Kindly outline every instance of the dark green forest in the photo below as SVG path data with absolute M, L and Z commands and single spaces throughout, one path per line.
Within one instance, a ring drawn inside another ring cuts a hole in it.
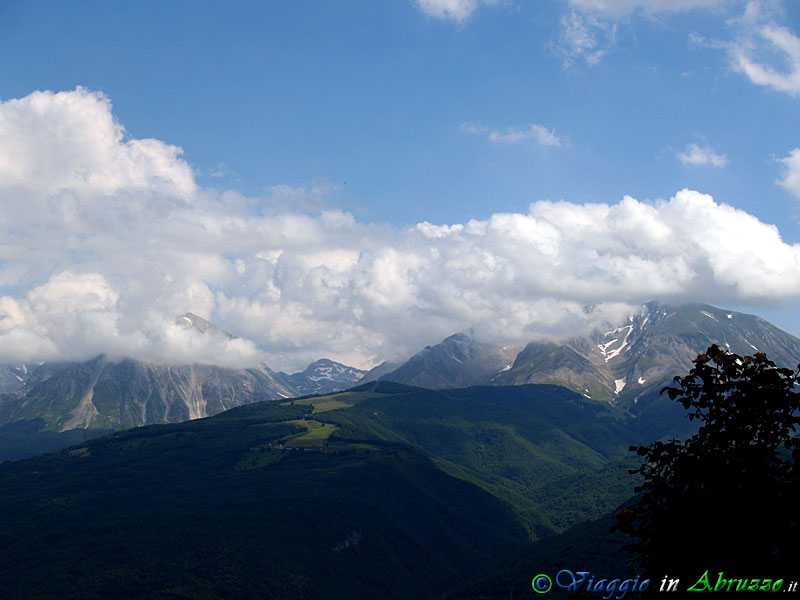
M 636 487 L 641 485 L 640 460 L 629 448 L 697 428 L 686 419 L 675 420 L 675 402 L 661 396 L 637 417 L 553 385 L 496 386 L 437 391 L 378 381 L 337 394 L 247 405 L 212 417 L 178 424 L 148 426 L 83 441 L 61 451 L 1 464 L 0 589 L 4 598 L 188 598 L 211 599 L 292 598 L 528 598 L 537 596 L 530 587 L 533 575 L 572 568 L 625 577 L 637 549 L 623 550 L 632 538 L 610 528 L 619 522 L 613 515 L 631 508 Z

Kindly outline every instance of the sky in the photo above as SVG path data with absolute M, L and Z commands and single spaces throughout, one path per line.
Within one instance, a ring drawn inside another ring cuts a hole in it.
M 800 5 L 790 0 L 371 0 L 264 2 L 9 2 L 0 3 L 0 362 L 80 360 L 102 353 L 170 363 L 201 362 L 295 370 L 322 356 L 363 368 L 403 358 L 460 330 L 500 344 L 564 337 L 621 319 L 643 301 L 704 302 L 759 315 L 800 336 Z M 238 336 L 235 340 L 184 329 L 174 317 L 192 311 Z

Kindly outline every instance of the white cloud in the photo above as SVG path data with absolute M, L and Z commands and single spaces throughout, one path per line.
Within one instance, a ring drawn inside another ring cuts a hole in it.
M 190 172 L 173 147 L 152 141 L 173 163 L 167 171 L 159 161 L 138 162 L 134 176 L 117 176 L 115 185 L 93 184 L 95 172 L 108 173 L 135 144 L 118 136 L 103 137 L 105 148 L 98 144 L 97 129 L 113 121 L 108 101 L 80 89 L 71 93 L 38 95 L 40 106 L 24 100 L 0 103 L 0 124 L 16 120 L 15 144 L 0 144 L 0 361 L 86 358 L 101 352 L 167 362 L 203 361 L 234 365 L 253 364 L 264 358 L 273 368 L 295 368 L 323 355 L 359 366 L 406 355 L 472 325 L 477 331 L 514 341 L 575 332 L 634 304 L 655 298 L 671 301 L 698 300 L 730 304 L 797 300 L 800 295 L 800 246 L 783 243 L 777 228 L 698 192 L 683 190 L 670 199 L 647 204 L 628 197 L 616 204 L 533 203 L 526 213 L 497 213 L 485 220 L 445 225 L 422 223 L 407 229 L 358 222 L 352 215 L 331 208 L 303 209 L 285 199 L 323 192 L 275 187 L 272 197 L 249 199 L 233 192 L 220 193 L 199 189 L 178 175 Z M 210 319 L 242 339 L 203 335 L 175 324 L 175 316 L 190 311 Z M 50 168 L 62 152 L 63 160 L 91 167 L 79 178 Z M 48 146 L 66 131 L 75 139 Z M 583 308 L 588 303 L 600 307 L 588 316 Z M 17 155 L 25 159 L 24 170 L 17 165 Z M 76 110 L 57 110 L 66 103 Z
M 723 40 L 708 38 L 697 33 L 690 34 L 690 45 L 697 47 L 706 47 L 726 51 L 732 69 L 743 74 L 753 83 L 795 96 L 800 96 L 800 37 L 790 29 L 778 23 L 786 14 L 777 0 L 748 0 L 743 15 L 727 20 L 733 35 L 731 40 Z
M 707 8 L 723 4 L 724 0 L 568 0 L 570 6 L 577 10 L 613 17 L 627 16 L 636 11 L 640 11 L 651 14 L 660 13 L 673 13 L 682 12 L 699 8 Z M 503 0 L 414 0 L 418 7 L 423 13 L 436 18 L 455 21 L 461 23 L 469 19 L 472 14 L 482 5 L 496 5 Z
M 3 102 L 0 124 L 0 187 L 20 185 L 38 192 L 53 194 L 63 190 L 84 194 L 112 194 L 121 190 L 164 194 L 184 198 L 196 191 L 191 169 L 180 159 L 181 149 L 153 139 L 125 139 L 125 129 L 113 119 L 109 100 L 102 93 L 92 93 L 80 87 L 71 92 L 36 92 L 22 99 Z
M 482 135 L 490 133 L 490 129 L 486 126 L 479 123 L 473 122 L 464 122 L 460 127 L 460 131 L 466 133 Z
M 778 183 L 796 197 L 800 198 L 800 148 L 796 148 L 791 150 L 788 156 L 778 160 L 784 166 L 784 173 L 782 178 Z
M 730 45 L 731 62 L 735 69 L 745 74 L 753 83 L 795 96 L 800 96 L 800 38 L 788 28 L 773 24 L 766 24 L 753 26 L 745 36 Z
M 577 62 L 584 61 L 590 67 L 599 63 L 616 46 L 619 23 L 629 21 L 633 16 L 641 15 L 652 17 L 663 14 L 671 14 L 700 9 L 706 9 L 724 5 L 724 0 L 569 0 L 568 5 L 571 9 L 560 16 L 558 40 L 553 44 L 554 51 L 562 60 L 565 67 L 569 67 Z
M 543 146 L 552 146 L 557 147 L 562 145 L 562 140 L 554 131 L 538 124 L 529 124 L 522 126 L 510 127 L 503 129 L 492 129 L 479 123 L 471 122 L 461 124 L 460 129 L 462 132 L 479 135 L 486 135 L 490 141 L 494 143 L 511 144 L 522 142 L 528 140 L 532 140 Z
M 777 1 L 763 0 L 750 0 L 741 16 L 727 20 L 732 32 L 732 38 L 728 40 L 709 38 L 696 32 L 690 33 L 689 42 L 692 47 L 722 50 L 727 53 L 731 69 L 745 75 L 752 83 L 773 89 L 796 97 L 800 97 L 800 37 L 792 30 L 777 22 L 785 16 L 781 6 Z
M 617 25 L 600 20 L 597 16 L 573 10 L 561 16 L 558 42 L 553 47 L 556 53 L 562 60 L 565 67 L 569 67 L 577 61 L 582 60 L 589 66 L 593 66 L 600 62 L 616 43 Z
M 685 151 L 676 153 L 676 155 L 683 165 L 692 166 L 711 166 L 717 168 L 725 167 L 729 161 L 727 156 L 719 154 L 712 148 L 705 146 L 701 146 L 695 143 L 691 143 L 687 147 Z
M 722 4 L 724 0 L 569 0 L 569 4 L 574 8 L 615 17 L 626 16 L 638 10 L 648 13 L 677 13 L 702 8 L 708 8 Z
M 707 37 L 695 32 L 691 32 L 689 35 L 689 46 L 696 49 L 709 48 L 717 50 L 727 50 L 730 44 L 722 40 Z
M 491 5 L 496 4 L 501 0 L 416 0 L 419 9 L 426 14 L 433 17 L 445 20 L 450 20 L 462 23 L 467 20 L 480 5 Z
M 15 362 L 24 361 L 85 359 L 103 352 L 113 358 L 134 357 L 150 361 L 181 364 L 195 362 L 239 366 L 257 363 L 262 355 L 251 341 L 204 334 L 181 326 L 172 315 L 162 314 L 152 306 L 135 309 L 121 305 L 119 294 L 102 274 L 94 273 L 79 274 L 63 270 L 43 284 L 31 289 L 24 298 L 0 297 L 0 338 L 4 346 L 0 350 L 0 360 Z

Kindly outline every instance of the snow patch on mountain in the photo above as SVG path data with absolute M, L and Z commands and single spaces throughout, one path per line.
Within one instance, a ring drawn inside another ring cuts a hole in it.
M 284 373 L 281 374 L 289 386 L 297 391 L 298 395 L 321 394 L 344 390 L 357 384 L 367 372 L 326 359 L 320 359 L 309 365 L 304 371 L 288 375 Z
M 620 327 L 605 333 L 604 338 L 613 335 L 617 336 L 607 342 L 596 345 L 607 362 L 621 354 L 628 346 L 628 340 L 634 329 L 635 325 L 633 323 Z M 618 346 L 614 346 L 620 339 L 619 335 L 624 331 L 624 336 Z M 634 318 L 631 315 L 630 319 Z

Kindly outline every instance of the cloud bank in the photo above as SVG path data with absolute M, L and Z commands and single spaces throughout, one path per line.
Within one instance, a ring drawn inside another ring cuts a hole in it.
M 157 140 L 128 139 L 104 95 L 80 89 L 60 93 L 42 92 L 0 104 L 0 360 L 75 360 L 103 353 L 174 363 L 196 361 L 245 366 L 265 359 L 274 368 L 296 368 L 324 355 L 359 367 L 403 357 L 450 334 L 473 326 L 479 334 L 497 341 L 519 341 L 580 331 L 600 320 L 621 318 L 632 305 L 652 299 L 757 304 L 796 300 L 800 294 L 800 246 L 783 243 L 777 228 L 699 192 L 682 189 L 672 199 L 644 202 L 628 197 L 615 204 L 532 203 L 527 213 L 498 213 L 485 220 L 444 226 L 425 222 L 405 229 L 357 221 L 350 213 L 324 207 L 302 211 L 283 201 L 292 190 L 280 185 L 262 199 L 199 188 L 178 148 Z M 174 324 L 176 315 L 191 311 L 240 336 L 237 340 L 200 334 Z

